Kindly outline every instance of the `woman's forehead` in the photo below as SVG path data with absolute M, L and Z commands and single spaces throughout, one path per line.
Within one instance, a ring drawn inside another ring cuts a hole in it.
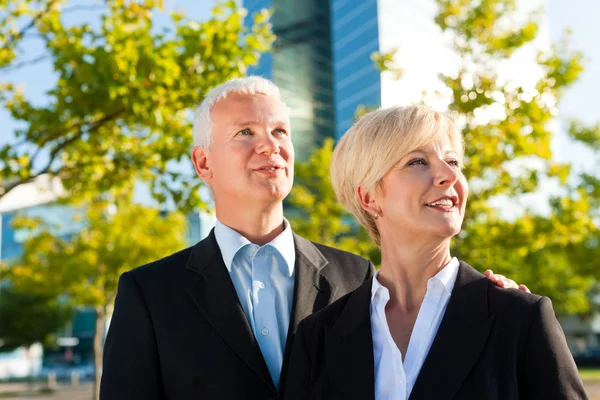
M 451 137 L 451 135 L 447 133 L 441 133 L 425 143 L 420 144 L 414 147 L 409 153 L 420 151 L 423 152 L 443 152 L 441 153 L 453 152 L 458 154 L 462 154 L 459 138 Z

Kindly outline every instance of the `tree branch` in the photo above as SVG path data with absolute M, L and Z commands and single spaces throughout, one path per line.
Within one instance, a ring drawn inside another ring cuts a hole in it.
M 32 59 L 28 60 L 12 65 L 7 65 L 3 67 L 0 67 L 0 71 L 8 72 L 11 71 L 23 68 L 23 67 L 32 65 L 44 60 L 50 57 L 51 56 L 47 53 Z
M 6 42 L 2 48 L 3 50 L 8 49 L 18 40 L 24 36 L 27 31 L 34 27 L 37 22 L 45 15 L 50 11 L 52 7 L 56 0 L 51 0 L 48 4 L 46 8 L 33 17 L 29 24 L 25 25 L 18 33 L 9 37 Z
M 90 133 L 95 131 L 121 114 L 125 109 L 119 109 L 113 113 L 105 116 L 93 123 L 88 127 L 79 126 L 79 130 L 76 134 L 60 143 L 50 151 L 49 159 L 44 168 L 26 178 L 18 178 L 0 183 L 0 199 L 19 185 L 30 182 L 41 175 L 51 172 L 53 175 L 57 175 L 64 170 L 63 166 L 52 172 L 50 170 L 58 155 L 67 147 L 81 138 L 86 133 Z M 42 147 L 39 147 L 29 161 L 29 169 L 33 169 L 33 163 L 40 153 Z
M 51 150 L 49 160 L 46 166 L 41 171 L 41 173 L 47 173 L 50 169 L 51 165 L 60 152 L 69 145 L 74 142 L 80 139 L 85 133 L 89 133 L 93 132 L 115 118 L 125 110 L 119 109 L 113 113 L 105 116 L 90 125 L 86 130 L 85 127 L 80 127 L 77 133 L 73 137 L 66 139 Z M 31 158 L 30 163 L 30 167 L 32 167 L 36 156 L 37 156 L 38 152 Z

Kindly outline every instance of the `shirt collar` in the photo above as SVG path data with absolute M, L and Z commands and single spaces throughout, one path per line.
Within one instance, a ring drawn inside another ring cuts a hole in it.
M 221 251 L 222 257 L 228 272 L 231 272 L 233 260 L 238 251 L 243 247 L 252 242 L 236 231 L 217 220 L 215 224 L 215 237 L 218 245 Z M 275 248 L 281 254 L 287 265 L 291 277 L 293 275 L 295 262 L 295 246 L 292 231 L 289 222 L 284 217 L 284 230 L 270 242 L 262 247 L 269 245 Z
M 459 267 L 459 260 L 454 256 L 447 265 L 443 268 L 432 278 L 429 280 L 437 280 L 443 284 L 447 292 L 451 295 L 456 280 Z
M 443 268 L 433 277 L 428 280 L 428 286 L 431 281 L 436 280 L 442 283 L 448 294 L 451 294 L 456 280 L 459 267 L 459 260 L 454 256 L 447 265 Z M 373 277 L 371 292 L 371 300 L 372 304 L 378 294 L 386 303 L 389 299 L 389 292 L 387 288 L 382 285 L 378 280 L 379 270 Z

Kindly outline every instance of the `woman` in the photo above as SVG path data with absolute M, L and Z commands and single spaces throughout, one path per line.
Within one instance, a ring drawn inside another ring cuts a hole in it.
M 450 256 L 450 240 L 461 230 L 468 193 L 467 182 L 462 172 L 463 138 L 450 117 L 424 106 L 409 106 L 377 110 L 364 116 L 343 136 L 334 153 L 331 170 L 332 181 L 338 198 L 369 232 L 373 240 L 381 247 L 382 263 L 378 273 L 359 288 L 303 321 L 299 326 L 294 340 L 285 389 L 285 400 L 302 399 L 579 399 L 587 397 L 549 299 L 520 291 L 500 289 L 466 263 Z

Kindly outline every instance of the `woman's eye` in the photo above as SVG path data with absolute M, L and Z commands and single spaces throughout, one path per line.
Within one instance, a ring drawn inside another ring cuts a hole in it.
M 410 161 L 408 165 L 427 165 L 427 162 L 423 159 L 417 159 Z
M 462 162 L 458 160 L 457 160 L 452 159 L 447 161 L 449 165 L 456 166 L 454 167 L 462 168 L 463 166 Z
M 244 129 L 237 133 L 240 135 L 244 135 L 242 136 L 249 135 L 251 134 L 251 131 L 248 129 Z
M 279 128 L 275 130 L 275 134 L 276 133 L 280 135 L 287 135 L 287 131 L 284 129 Z

